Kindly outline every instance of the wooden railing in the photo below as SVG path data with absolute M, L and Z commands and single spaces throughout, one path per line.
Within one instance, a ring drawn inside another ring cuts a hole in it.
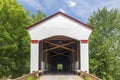
M 99 78 L 94 75 L 90 74 L 87 73 L 87 72 L 79 70 L 75 70 L 76 73 L 80 74 L 80 75 L 83 79 L 88 78 L 90 78 L 92 80 L 103 80 Z
M 16 80 L 27 80 L 27 78 L 32 77 L 33 78 L 37 78 L 39 76 L 39 72 L 40 74 L 44 72 L 45 71 L 39 70 L 41 71 L 33 71 L 33 73 L 27 74 L 24 75 L 15 79 Z

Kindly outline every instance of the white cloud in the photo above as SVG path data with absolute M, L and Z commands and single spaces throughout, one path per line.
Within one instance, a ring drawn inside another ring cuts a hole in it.
M 75 1 L 77 4 L 78 5 L 73 8 L 75 9 L 70 9 L 71 11 L 83 19 L 85 19 L 85 21 L 87 21 L 89 16 L 93 14 L 93 11 L 97 11 L 99 9 L 97 8 L 102 9 L 103 7 L 107 7 L 109 11 L 110 10 L 113 8 L 119 8 L 120 10 L 120 6 L 119 3 L 120 5 L 120 0 L 114 0 L 116 1 L 112 0 L 106 0 L 108 1 L 100 0 L 101 1 L 97 0 L 99 1 L 94 0 L 90 1 L 92 0 L 85 0 L 87 1 L 82 0 L 78 1 L 79 0 L 75 0 Z
M 111 1 L 104 3 L 100 2 L 102 3 L 101 7 L 102 7 L 106 6 L 109 10 L 113 8 L 119 8 L 120 10 L 120 0 L 114 0 L 116 1 L 112 0 Z M 99 4 L 99 6 L 100 6 L 100 5 Z
M 65 13 L 65 10 L 61 8 L 60 7 L 58 11 Z
M 18 0 L 18 2 L 23 3 L 29 6 L 30 7 L 34 8 L 36 10 L 44 10 L 44 7 L 40 5 L 40 3 L 36 0 Z
M 75 7 L 76 5 L 76 3 L 70 0 L 66 3 L 70 6 L 68 7 Z
M 99 7 L 99 9 L 101 9 L 106 6 L 108 9 L 109 10 L 111 10 L 113 8 L 119 8 L 120 10 L 120 0 L 91 0 L 93 1 L 89 0 L 61 0 L 61 2 L 58 1 L 60 0 L 55 0 L 51 1 L 47 0 L 43 0 L 41 4 L 39 0 L 18 0 L 18 2 L 23 3 L 26 5 L 28 6 L 26 7 L 31 7 L 35 9 L 36 10 L 40 10 L 44 12 L 48 12 L 57 13 L 54 11 L 58 11 L 57 10 L 62 12 L 66 13 L 66 12 L 74 14 L 73 17 L 74 15 L 77 16 L 82 19 L 86 21 L 87 21 L 88 17 L 93 14 L 93 11 L 97 11 Z M 61 3 L 62 2 L 64 3 Z

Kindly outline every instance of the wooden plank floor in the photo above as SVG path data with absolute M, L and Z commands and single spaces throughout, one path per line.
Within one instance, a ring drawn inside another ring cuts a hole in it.
M 72 74 L 48 74 L 40 76 L 40 79 L 38 80 L 83 80 L 80 76 Z

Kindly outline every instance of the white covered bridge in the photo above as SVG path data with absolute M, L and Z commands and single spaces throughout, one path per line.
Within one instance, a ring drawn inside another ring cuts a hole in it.
M 31 47 L 30 70 L 31 72 L 41 70 L 46 72 L 47 73 L 56 74 L 60 74 L 65 77 L 68 77 L 69 80 L 75 80 L 79 80 L 74 78 L 73 77 L 70 79 L 70 77 L 71 76 L 66 76 L 61 73 L 67 74 L 71 74 L 74 71 L 80 70 L 83 71 L 87 71 L 85 72 L 89 73 L 89 63 L 88 44 L 88 40 L 93 28 L 71 17 L 61 12 L 59 12 L 29 27 L 28 30 L 29 33 L 31 38 Z M 54 79 L 55 75 L 52 75 L 52 77 L 50 76 L 47 76 L 47 78 L 43 76 L 43 79 L 45 80 L 68 80 L 66 79 Z M 42 80 L 42 76 L 41 79 Z M 51 79 L 49 78 L 51 77 Z M 50 79 L 47 79 L 48 78 Z

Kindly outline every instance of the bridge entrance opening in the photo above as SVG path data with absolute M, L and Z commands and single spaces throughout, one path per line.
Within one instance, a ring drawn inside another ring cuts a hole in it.
M 80 45 L 79 41 L 76 40 L 68 37 L 62 36 L 53 36 L 55 37 L 51 37 L 43 40 L 39 42 L 40 46 L 39 44 L 40 48 L 39 46 L 40 49 L 39 54 L 40 59 L 39 57 L 39 69 L 42 70 L 46 70 L 48 72 L 71 72 L 71 71 L 76 69 L 80 69 Z

